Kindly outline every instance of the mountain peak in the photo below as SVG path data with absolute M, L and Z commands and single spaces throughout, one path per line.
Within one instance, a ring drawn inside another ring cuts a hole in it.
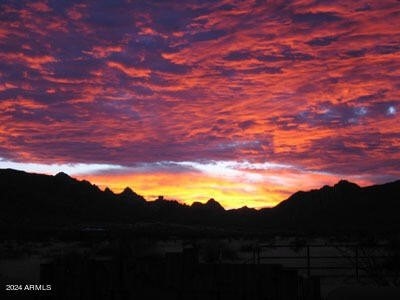
M 191 205 L 192 208 L 201 209 L 213 210 L 218 211 L 225 211 L 225 210 L 221 205 L 220 203 L 215 200 L 216 199 L 210 198 L 206 203 L 202 203 L 197 201 L 193 202 Z
M 108 194 L 112 194 L 113 195 L 114 194 L 112 190 L 108 187 L 107 186 L 104 190 L 105 193 Z
M 54 177 L 60 181 L 69 182 L 75 181 L 75 179 L 71 177 L 67 174 L 63 172 L 58 172 L 60 173 L 57 173 Z
M 121 199 L 126 200 L 132 201 L 132 200 L 136 202 L 146 202 L 144 198 L 133 191 L 130 187 L 127 187 L 118 195 Z
M 224 210 L 224 209 L 219 202 L 218 203 L 215 199 L 211 198 L 212 199 L 209 199 L 205 205 L 206 206 L 211 208 L 220 210 Z
M 334 185 L 334 188 L 343 189 L 358 189 L 361 187 L 356 184 L 343 179 L 338 182 L 338 183 Z
M 119 194 L 124 195 L 130 195 L 135 194 L 131 188 L 129 187 L 127 187 Z
M 56 174 L 55 177 L 62 178 L 71 178 L 69 175 L 63 172 L 60 172 Z

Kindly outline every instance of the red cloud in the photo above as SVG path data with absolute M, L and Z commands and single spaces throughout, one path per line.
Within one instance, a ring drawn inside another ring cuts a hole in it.
M 147 77 L 149 77 L 151 70 L 142 68 L 130 67 L 124 66 L 123 64 L 116 62 L 110 61 L 106 63 L 108 67 L 117 69 L 127 75 L 134 78 Z

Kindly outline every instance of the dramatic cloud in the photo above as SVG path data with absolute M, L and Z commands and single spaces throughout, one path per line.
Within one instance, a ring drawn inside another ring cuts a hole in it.
M 125 185 L 131 185 L 137 192 L 152 197 L 160 193 L 188 202 L 213 196 L 229 207 L 244 205 L 260 206 L 273 205 L 300 188 L 311 188 L 346 177 L 366 185 L 400 178 L 400 124 L 400 2 L 396 0 L 370 1 L 316 1 L 312 0 L 274 1 L 200 1 L 196 0 L 180 1 L 52 1 L 6 1 L 0 2 L 0 159 L 0 167 L 15 166 L 22 169 L 55 172 L 54 166 L 79 166 L 68 171 L 119 191 Z

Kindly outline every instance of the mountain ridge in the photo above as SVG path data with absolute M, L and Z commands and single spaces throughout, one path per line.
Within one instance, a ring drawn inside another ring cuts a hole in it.
M 96 222 L 101 223 L 119 223 L 130 224 L 142 221 L 157 222 L 201 226 L 213 226 L 225 228 L 237 228 L 246 230 L 287 229 L 295 231 L 321 229 L 330 231 L 335 228 L 368 229 L 375 227 L 400 226 L 397 216 L 400 210 L 400 180 L 380 185 L 361 187 L 343 179 L 333 186 L 324 186 L 319 189 L 297 192 L 274 207 L 258 209 L 245 207 L 226 210 L 212 197 L 207 203 L 194 202 L 191 206 L 172 200 L 166 200 L 162 197 L 154 201 L 148 201 L 128 187 L 120 193 L 115 193 L 108 188 L 103 191 L 86 180 L 79 181 L 62 172 L 54 176 L 30 173 L 11 169 L 0 169 L 0 223 L 10 224 L 59 225 Z

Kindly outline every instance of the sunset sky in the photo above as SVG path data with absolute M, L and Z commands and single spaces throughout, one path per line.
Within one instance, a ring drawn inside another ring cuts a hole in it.
M 187 203 L 214 198 L 227 208 L 273 206 L 296 191 L 316 188 L 345 179 L 364 185 L 400 179 L 400 1 L 305 0 L 237 1 L 100 0 L 92 1 L 55 0 L 43 1 L 4 1 L 0 2 L 0 167 L 52 174 L 63 171 L 77 178 L 89 180 L 103 188 L 108 186 L 117 193 L 127 186 L 151 200 L 160 195 Z

